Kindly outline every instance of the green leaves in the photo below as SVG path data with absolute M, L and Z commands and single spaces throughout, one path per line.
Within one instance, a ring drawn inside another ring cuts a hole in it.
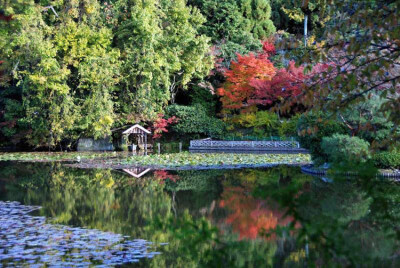
M 5 59 L 13 68 L 13 78 L 8 86 L 15 86 L 15 91 L 1 97 L 14 101 L 5 101 L 6 117 L 20 118 L 14 126 L 21 135 L 31 146 L 54 146 L 62 141 L 67 140 L 71 141 L 81 135 L 93 136 L 97 138 L 109 135 L 115 117 L 114 110 L 114 103 L 111 94 L 115 89 L 119 74 L 119 51 L 110 47 L 113 36 L 111 30 L 104 27 L 99 17 L 99 3 L 95 0 L 75 1 L 65 3 L 54 3 L 60 18 L 53 17 L 32 1 L 21 6 L 15 2 L 15 19 L 9 24 L 5 25 L 7 30 L 5 37 L 7 44 L 3 49 L 0 44 L 0 58 Z M 23 107 L 22 112 L 16 114 L 14 105 L 9 105 L 17 101 Z M 8 129 L 1 130 L 4 134 L 10 133 Z
M 172 105 L 167 108 L 167 112 L 168 116 L 175 116 L 179 118 L 178 123 L 172 126 L 172 130 L 178 134 L 183 136 L 194 135 L 207 136 L 216 137 L 220 137 L 225 131 L 225 125 L 223 121 L 212 117 L 208 115 L 204 107 L 203 107 L 198 104 L 193 106 Z
M 122 0 L 117 2 L 117 6 L 126 6 L 132 14 L 129 18 L 121 13 L 120 24 L 116 29 L 117 43 L 123 54 L 124 63 L 122 67 L 123 77 L 123 89 L 120 96 L 120 101 L 122 118 L 121 123 L 126 120 L 130 123 L 140 118 L 147 120 L 155 118 L 156 114 L 160 113 L 170 100 L 173 102 L 178 89 L 186 88 L 187 84 L 194 78 L 201 78 L 208 74 L 212 66 L 212 59 L 208 54 L 209 48 L 207 36 L 199 35 L 198 31 L 204 19 L 197 9 L 193 9 L 185 5 L 185 1 L 161 1 L 159 5 L 157 1 L 146 1 L 145 5 L 141 1 L 127 0 Z

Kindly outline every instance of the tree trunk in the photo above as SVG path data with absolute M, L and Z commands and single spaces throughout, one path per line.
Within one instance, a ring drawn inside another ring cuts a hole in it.
M 307 36 L 308 32 L 307 34 L 308 26 L 308 16 L 306 13 L 304 20 L 304 46 L 307 47 Z

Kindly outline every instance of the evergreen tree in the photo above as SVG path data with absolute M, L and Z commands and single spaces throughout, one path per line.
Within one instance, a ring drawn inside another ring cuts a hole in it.
M 48 2 L 44 5 L 48 7 L 52 3 L 52 8 L 46 8 L 32 1 L 27 1 L 12 3 L 5 6 L 5 10 L 13 15 L 13 20 L 8 23 L 1 22 L 4 36 L 0 51 L 0 57 L 5 60 L 7 73 L 10 79 L 1 84 L 1 93 L 3 115 L 0 120 L 4 126 L 1 130 L 4 135 L 13 139 L 16 144 L 23 138 L 34 146 L 53 146 L 64 140 L 71 141 L 82 135 L 89 135 L 98 138 L 109 134 L 114 118 L 112 95 L 118 76 L 118 60 L 119 52 L 111 48 L 112 32 L 104 26 L 100 17 L 100 5 L 94 0 L 64 2 Z
M 185 0 L 167 1 L 157 1 L 121 0 L 116 3 L 117 8 L 126 12 L 118 12 L 116 32 L 117 45 L 123 51 L 122 58 L 124 63 L 122 67 L 123 77 L 119 101 L 119 105 L 121 117 L 121 124 L 129 123 L 143 119 L 148 120 L 156 117 L 171 100 L 172 103 L 178 90 L 187 88 L 188 83 L 195 78 L 201 78 L 208 74 L 212 66 L 212 58 L 208 53 L 210 48 L 208 43 L 209 39 L 204 35 L 199 34 L 199 29 L 205 20 L 197 8 L 187 7 Z

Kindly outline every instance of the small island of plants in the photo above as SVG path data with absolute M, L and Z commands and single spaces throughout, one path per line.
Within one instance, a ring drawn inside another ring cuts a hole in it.
M 146 166 L 168 168 L 179 167 L 205 168 L 218 167 L 222 168 L 227 167 L 264 167 L 282 164 L 293 165 L 291 164 L 299 165 L 307 163 L 310 163 L 310 156 L 307 154 L 235 154 L 231 153 L 223 154 L 218 153 L 194 154 L 185 152 L 183 153 L 155 155 L 141 156 L 132 156 L 127 161 L 121 163 L 139 166 Z

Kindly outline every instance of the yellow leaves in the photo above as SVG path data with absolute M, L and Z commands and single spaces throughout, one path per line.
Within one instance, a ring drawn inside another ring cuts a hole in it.
M 287 14 L 289 18 L 297 22 L 302 22 L 304 19 L 304 14 L 300 8 L 287 9 L 283 6 L 281 9 Z
M 43 85 L 47 82 L 47 81 L 46 77 L 39 75 L 30 75 L 29 77 L 32 82 L 36 84 Z
M 95 8 L 91 5 L 90 5 L 86 7 L 85 10 L 87 14 L 92 14 L 95 10 Z
M 104 116 L 100 121 L 105 123 L 103 124 L 107 124 L 110 125 L 114 122 L 113 118 L 109 115 Z

